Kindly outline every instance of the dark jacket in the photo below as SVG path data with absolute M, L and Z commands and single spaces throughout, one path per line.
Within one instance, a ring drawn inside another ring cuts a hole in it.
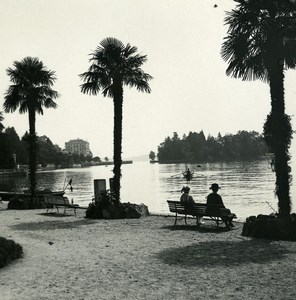
M 218 207 L 225 208 L 222 198 L 219 194 L 215 193 L 212 193 L 207 196 L 207 203 L 206 203 L 208 207 L 213 206 Z

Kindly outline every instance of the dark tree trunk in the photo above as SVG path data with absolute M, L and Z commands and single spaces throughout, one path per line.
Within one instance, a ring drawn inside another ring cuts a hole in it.
M 289 127 L 289 120 L 285 113 L 284 90 L 284 74 L 283 65 L 278 61 L 272 67 L 269 72 L 270 78 L 271 109 L 269 117 L 268 125 L 270 133 L 270 147 L 274 154 L 274 159 L 273 163 L 276 176 L 276 194 L 278 198 L 278 202 L 279 214 L 281 217 L 285 217 L 289 216 L 291 210 L 290 189 L 290 168 L 288 164 L 289 159 L 290 159 L 288 151 L 289 145 L 289 137 L 291 133 Z
M 37 150 L 37 142 L 36 131 L 35 127 L 36 117 L 34 108 L 31 109 L 29 109 L 29 159 L 30 177 L 30 181 L 31 201 L 32 199 L 32 202 L 36 195 L 36 178 Z
M 120 201 L 120 185 L 121 173 L 122 155 L 121 157 L 122 151 L 122 127 L 123 95 L 123 89 L 121 81 L 114 83 L 114 126 L 114 152 L 113 157 L 114 163 L 114 167 L 113 171 L 114 175 L 114 180 L 113 184 L 116 202 L 119 203 Z

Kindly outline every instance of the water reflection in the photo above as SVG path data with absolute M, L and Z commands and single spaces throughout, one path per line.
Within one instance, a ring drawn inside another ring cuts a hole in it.
M 186 165 L 194 172 L 194 177 L 190 183 L 191 189 L 191 194 L 196 202 L 205 202 L 206 195 L 210 192 L 209 188 L 212 183 L 217 182 L 222 188 L 219 192 L 223 198 L 225 205 L 237 214 L 240 220 L 244 220 L 248 215 L 263 213 L 271 213 L 272 210 L 266 201 L 275 209 L 277 209 L 277 200 L 274 195 L 274 189 L 275 175 L 271 172 L 269 161 L 263 160 L 264 161 L 220 163 L 210 163 L 202 164 L 200 167 L 195 164 L 190 164 Z M 123 202 L 143 203 L 148 205 L 150 211 L 156 213 L 168 213 L 168 209 L 166 199 L 178 200 L 181 194 L 180 191 L 182 187 L 186 182 L 181 173 L 185 170 L 185 164 L 169 164 L 165 165 L 157 164 L 149 164 L 149 162 L 136 162 L 122 166 L 122 183 L 121 198 Z M 72 178 L 73 192 L 66 190 L 66 196 L 83 206 L 87 206 L 94 194 L 93 179 L 106 179 L 108 189 L 108 180 L 112 175 L 112 166 L 98 166 L 94 167 L 77 169 L 66 169 L 37 173 L 38 188 L 49 188 L 53 190 L 62 190 L 71 177 Z M 28 178 L 9 178 L 6 182 L 0 181 L 0 190 L 18 190 L 22 189 L 28 185 Z

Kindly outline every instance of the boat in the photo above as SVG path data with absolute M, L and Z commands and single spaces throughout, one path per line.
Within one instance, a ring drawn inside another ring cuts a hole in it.
M 0 169 L 0 177 L 10 177 L 23 176 L 27 176 L 28 172 L 26 170 L 20 169 Z
M 150 163 L 158 163 L 160 161 L 156 160 L 150 160 Z
M 18 192 L 10 191 L 12 192 L 4 191 L 0 191 L 0 194 L 1 200 L 8 201 L 12 198 L 18 197 L 21 198 L 30 197 L 31 193 L 29 190 L 25 190 L 22 192 Z M 45 190 L 36 190 L 36 193 L 37 197 L 43 197 L 48 195 L 55 196 L 63 196 L 65 193 L 65 191 L 52 191 L 48 189 L 43 189 Z
M 193 178 L 194 172 L 192 172 L 189 170 L 186 171 L 182 173 L 184 178 L 188 181 L 189 181 Z

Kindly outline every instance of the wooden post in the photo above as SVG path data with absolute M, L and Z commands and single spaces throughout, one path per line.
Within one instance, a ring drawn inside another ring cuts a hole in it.
M 106 192 L 106 180 L 104 179 L 95 179 L 94 182 L 94 189 L 95 199 L 97 199 L 99 195 L 103 192 Z

